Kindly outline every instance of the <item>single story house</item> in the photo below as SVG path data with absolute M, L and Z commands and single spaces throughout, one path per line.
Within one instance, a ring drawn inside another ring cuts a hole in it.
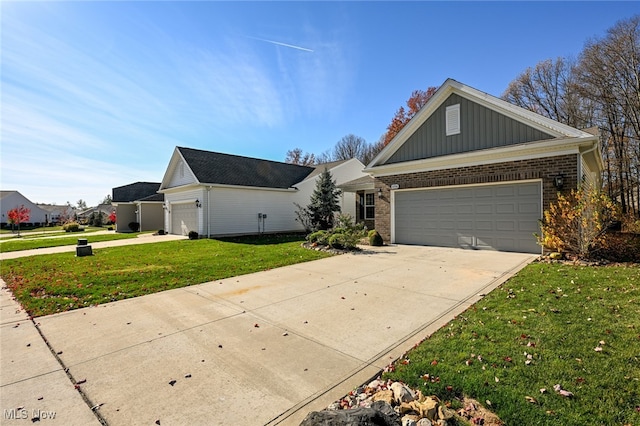
M 76 212 L 76 216 L 78 221 L 82 224 L 86 224 L 89 220 L 93 214 L 100 214 L 102 219 L 102 224 L 107 224 L 109 215 L 113 212 L 113 208 L 111 204 L 99 204 L 99 205 L 92 207 L 87 208 Z
M 9 221 L 8 211 L 24 206 L 30 210 L 30 219 L 25 223 L 38 224 L 46 224 L 50 219 L 48 212 L 42 209 L 28 199 L 19 192 L 14 190 L 0 191 L 0 219 L 1 225 L 4 229 Z
M 42 204 L 37 204 L 39 208 L 47 212 L 47 218 L 48 224 L 57 224 L 55 225 L 63 224 L 70 220 L 75 220 L 76 214 L 76 208 L 70 205 Z
M 386 242 L 396 243 L 540 253 L 534 233 L 540 233 L 539 221 L 559 192 L 575 189 L 582 185 L 600 186 L 603 163 L 597 134 L 573 128 L 519 107 L 449 78 L 414 117 L 364 170 L 374 178 L 375 226 Z
M 296 219 L 297 204 L 303 206 L 308 205 L 318 177 L 325 168 L 329 170 L 337 185 L 364 176 L 362 163 L 356 159 L 334 162 L 311 167 L 176 146 L 158 191 L 165 195 L 165 228 L 168 233 L 186 235 L 192 230 L 203 236 L 217 236 L 302 231 L 303 227 Z M 343 212 L 355 215 L 355 193 L 343 193 L 341 201 Z
M 131 232 L 130 223 L 134 222 L 139 224 L 139 230 L 143 231 L 164 230 L 164 194 L 158 193 L 161 184 L 158 182 L 137 182 L 118 187 L 112 189 L 112 206 L 116 214 L 116 232 Z

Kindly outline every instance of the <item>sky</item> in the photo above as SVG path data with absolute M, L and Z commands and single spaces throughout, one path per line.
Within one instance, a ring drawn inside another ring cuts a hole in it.
M 500 97 L 510 82 L 525 70 L 546 59 L 577 58 L 588 39 L 601 38 L 618 21 L 640 14 L 640 2 L 375 2 L 353 1 L 312 2 L 130 1 L 0 1 L 0 190 L 17 190 L 33 202 L 63 204 L 84 200 L 89 206 L 99 204 L 115 187 L 139 181 L 160 182 L 176 145 L 283 162 L 288 150 L 295 148 L 317 154 L 330 150 L 342 137 L 352 133 L 374 144 L 384 132 L 396 110 L 405 103 L 412 91 L 440 85 L 448 78 Z

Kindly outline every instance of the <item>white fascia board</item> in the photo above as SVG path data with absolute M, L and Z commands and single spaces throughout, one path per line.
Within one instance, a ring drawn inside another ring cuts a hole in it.
M 594 135 L 574 128 L 512 104 L 487 93 L 478 90 L 452 79 L 447 79 L 426 104 L 403 128 L 394 138 L 366 167 L 365 171 L 390 158 L 406 141 L 451 94 L 455 93 L 471 101 L 498 112 L 517 121 L 522 122 L 545 133 L 549 133 L 556 137 L 573 137 L 589 139 Z
M 201 184 L 197 184 L 193 183 L 191 184 L 174 187 L 159 190 L 156 192 L 166 194 L 171 194 L 181 192 L 187 190 L 191 190 L 196 189 L 202 186 Z
M 232 189 L 255 190 L 273 191 L 280 192 L 295 192 L 299 191 L 294 187 L 290 188 L 275 188 L 267 187 L 245 186 L 237 185 L 215 184 L 209 184 L 203 183 L 198 186 L 201 186 L 211 188 L 221 188 Z
M 561 141 L 555 140 L 515 145 L 511 146 L 457 154 L 413 161 L 384 165 L 364 170 L 375 176 L 383 176 L 466 167 L 507 162 L 572 154 L 580 154 L 580 147 L 591 146 L 598 140 L 592 136 L 590 142 L 580 138 L 573 138 Z
M 164 190 L 169 183 L 170 178 L 175 171 L 177 165 L 179 160 L 183 162 L 188 170 L 194 178 L 197 184 L 199 183 L 197 177 L 188 164 L 177 147 L 175 148 L 162 180 L 160 188 L 157 192 L 160 193 Z
M 498 112 L 517 121 L 523 121 L 530 126 L 546 133 L 550 133 L 557 137 L 578 137 L 587 138 L 594 135 L 561 123 L 498 98 L 468 86 L 462 85 L 457 94 L 488 108 Z
M 275 188 L 261 187 L 247 186 L 235 185 L 215 184 L 200 183 L 196 184 L 190 184 L 178 187 L 170 188 L 158 191 L 158 192 L 167 194 L 171 194 L 181 192 L 187 190 L 191 190 L 201 188 L 205 189 L 206 188 L 210 189 L 215 188 L 237 189 L 248 190 L 263 190 L 267 191 L 288 192 L 297 192 L 297 188 Z
M 178 157 L 182 157 L 179 152 L 178 147 L 175 147 L 162 179 L 160 187 L 158 192 L 162 193 L 169 183 L 171 175 L 175 169 L 176 159 Z
M 383 148 L 366 167 L 365 171 L 379 163 L 388 160 L 404 143 L 427 119 L 448 97 L 454 91 L 451 83 L 454 80 L 447 80 L 434 94 L 418 113 L 411 119 L 389 143 L 386 147 Z

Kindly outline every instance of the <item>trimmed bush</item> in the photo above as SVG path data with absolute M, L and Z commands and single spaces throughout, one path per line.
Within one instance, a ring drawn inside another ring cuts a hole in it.
M 310 234 L 307 236 L 307 240 L 311 243 L 316 243 L 320 245 L 326 245 L 330 242 L 328 242 L 329 235 L 328 231 L 323 230 L 319 230 Z
M 335 233 L 329 236 L 328 242 L 329 246 L 336 249 L 340 249 L 347 248 L 345 244 L 345 234 Z
M 374 229 L 370 231 L 369 231 L 368 235 L 369 243 L 372 246 L 382 246 L 383 244 L 383 240 L 380 234 Z
M 67 232 L 78 232 L 80 229 L 80 225 L 76 222 L 69 222 L 63 225 L 63 230 L 65 230 Z
M 199 236 L 198 232 L 194 231 L 190 231 L 188 234 L 188 238 L 191 240 L 196 240 L 200 237 Z
M 129 229 L 134 232 L 136 232 L 139 230 L 140 226 L 141 225 L 137 222 L 130 222 L 128 225 Z

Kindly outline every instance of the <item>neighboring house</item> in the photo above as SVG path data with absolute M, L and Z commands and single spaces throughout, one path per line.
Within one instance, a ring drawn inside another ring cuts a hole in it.
M 365 175 L 361 172 L 365 165 L 355 159 L 310 167 L 181 147 L 176 147 L 165 173 L 159 192 L 165 195 L 165 224 L 167 233 L 187 235 L 192 230 L 203 236 L 215 236 L 300 231 L 305 230 L 296 219 L 296 203 L 302 206 L 308 205 L 319 174 L 327 167 L 338 185 Z M 355 214 L 355 194 L 344 193 L 340 203 L 346 213 Z
M 76 209 L 72 206 L 68 205 L 42 204 L 38 204 L 38 208 L 39 207 L 47 212 L 47 216 L 48 224 L 53 224 L 58 225 L 62 224 L 67 221 L 75 218 Z
M 0 217 L 1 227 L 6 227 L 9 221 L 8 214 L 9 211 L 22 206 L 30 209 L 30 217 L 27 223 L 42 225 L 42 224 L 46 224 L 49 219 L 48 212 L 42 209 L 25 197 L 18 191 L 8 190 L 10 191 L 0 191 Z
M 423 108 L 373 160 L 365 169 L 375 180 L 375 227 L 387 242 L 396 243 L 540 253 L 534 234 L 540 232 L 539 221 L 552 201 L 556 200 L 558 191 L 567 191 L 589 183 L 599 188 L 603 165 L 597 136 L 568 126 L 521 108 L 453 80 L 449 79 L 438 90 Z
M 112 205 L 116 213 L 116 232 L 131 232 L 129 225 L 132 222 L 139 223 L 139 231 L 164 230 L 164 194 L 157 193 L 161 184 L 153 182 L 137 182 L 130 184 L 118 187 L 112 189 Z
M 92 207 L 87 208 L 76 212 L 76 216 L 79 222 L 86 223 L 90 219 L 91 215 L 95 213 L 99 213 L 102 217 L 102 223 L 105 224 L 108 222 L 108 218 L 113 210 L 112 204 L 99 204 L 98 206 Z

